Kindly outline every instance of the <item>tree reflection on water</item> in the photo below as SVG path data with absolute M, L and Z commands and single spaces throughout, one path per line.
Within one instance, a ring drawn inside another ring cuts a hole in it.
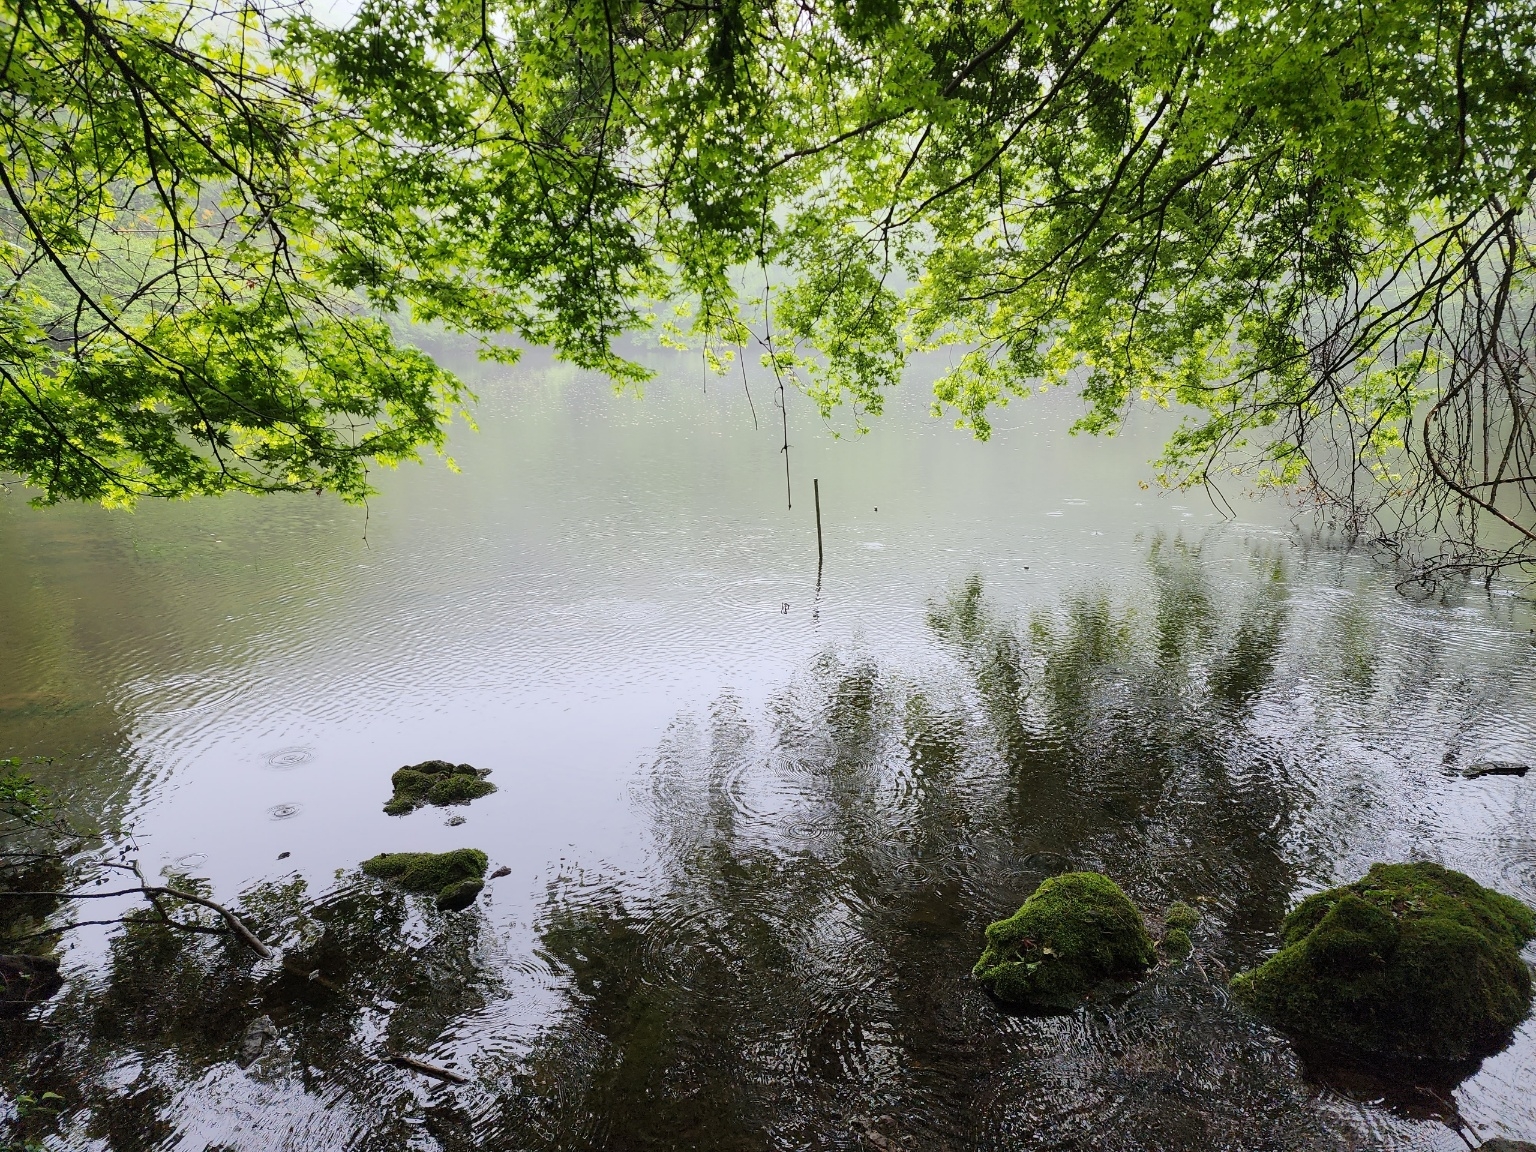
M 1225 976 L 1263 953 L 1297 883 L 1280 845 L 1310 794 L 1253 711 L 1269 689 L 1289 624 L 1285 567 L 1264 557 L 1237 613 L 1223 616 L 1191 548 L 1155 541 L 1148 595 L 1130 611 L 1087 597 L 1021 625 L 994 612 L 978 579 L 931 607 L 929 625 L 943 659 L 919 674 L 856 652 L 827 652 L 771 698 L 760 720 L 728 693 L 702 719 L 675 722 L 638 791 L 655 847 L 644 875 L 565 873 L 548 887 L 537 919 L 538 955 L 559 1003 L 525 1044 L 485 1044 L 463 1089 L 430 1088 L 378 1060 L 387 1050 L 429 1052 L 440 1037 L 509 992 L 482 913 L 441 916 L 378 886 L 347 883 L 313 903 L 298 880 L 247 893 L 242 911 L 287 950 L 283 967 L 261 967 L 223 941 L 173 936 L 146 920 L 119 936 L 99 982 L 77 982 L 51 1012 L 10 1035 L 11 1080 L 65 1096 L 65 1142 L 123 1149 L 193 1146 L 187 1101 L 218 1131 L 206 1146 L 491 1149 L 1043 1148 L 1289 1149 L 1350 1147 L 1359 1117 L 1339 1098 L 1321 1099 L 1284 1043 L 1228 1003 Z M 1015 909 L 1044 877 L 1071 867 L 1107 871 L 1149 913 L 1181 898 L 1204 910 L 1193 958 L 1069 1015 L 1030 1018 L 1002 1012 L 968 978 L 986 923 Z M 243 1030 L 260 1014 L 276 1023 L 281 1042 L 244 1072 L 233 1064 Z M 1358 649 L 1343 632 L 1347 670 L 1358 683 Z M 241 1134 L 239 1111 L 270 1110 Z
M 481 1006 L 498 985 L 481 955 L 479 916 L 430 917 L 399 893 L 365 882 L 346 883 L 312 902 L 301 879 L 260 886 L 244 895 L 239 911 L 261 937 L 283 951 L 281 963 L 261 962 L 231 938 L 174 932 L 148 913 L 136 914 L 111 942 L 109 964 L 99 979 L 74 980 L 49 1015 L 11 1028 L 6 1035 L 6 1062 L 35 1096 L 57 1092 L 69 1145 L 94 1144 L 122 1152 L 184 1145 L 201 1124 L 234 1129 L 208 1147 L 286 1146 L 233 1139 L 246 1119 L 251 1134 L 264 1138 L 312 1124 L 341 1147 L 390 1150 L 407 1146 L 421 1122 L 403 1086 L 409 1076 L 380 1061 L 392 1051 L 422 1051 L 450 1021 Z M 274 1023 L 278 1038 L 243 1071 L 236 1063 L 245 1031 L 264 1015 Z M 286 1116 L 241 1117 L 273 1106 Z
M 866 659 L 828 654 L 768 706 L 768 730 L 758 733 L 731 697 L 720 699 L 706 725 L 679 724 L 656 757 L 649 799 L 658 845 L 656 872 L 639 885 L 592 881 L 550 889 L 540 932 L 550 962 L 567 975 L 567 1008 L 513 1077 L 525 1108 L 508 1112 L 496 1132 L 504 1145 L 545 1148 L 988 1147 L 1259 1147 L 1336 1146 L 1337 1135 L 1281 1047 L 1227 1005 L 1222 978 L 1243 938 L 1275 923 L 1293 882 L 1276 849 L 1287 811 L 1282 768 L 1253 746 L 1233 762 L 1245 702 L 1261 691 L 1284 625 L 1279 570 L 1223 642 L 1190 558 L 1155 553 L 1156 603 L 1150 645 L 1138 621 L 1087 598 L 1021 632 L 991 614 L 979 580 L 932 608 L 930 624 L 964 674 L 952 682 L 915 681 Z M 1210 910 L 1194 963 L 1156 972 L 1134 993 L 1055 1019 L 1006 1016 L 968 978 L 985 923 L 1015 908 L 1043 877 L 1070 866 L 1109 871 L 1149 910 L 1184 897 Z M 1248 679 L 1233 680 L 1233 652 L 1247 662 Z

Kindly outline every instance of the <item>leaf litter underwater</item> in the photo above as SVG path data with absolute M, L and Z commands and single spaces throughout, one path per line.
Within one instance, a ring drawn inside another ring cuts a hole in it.
M 239 908 L 282 958 L 261 962 L 226 939 L 173 935 L 146 918 L 115 937 L 101 971 L 75 971 L 56 1000 L 5 1028 L 7 1085 L 58 1093 L 57 1117 L 28 1117 L 49 1147 L 137 1149 L 1215 1149 L 1456 1148 L 1468 1133 L 1536 1137 L 1536 1031 L 1527 1020 L 1506 1050 L 1478 1066 L 1431 1070 L 1331 1065 L 1308 1056 L 1232 1002 L 1226 980 L 1275 950 L 1280 919 L 1301 893 L 1362 875 L 1371 859 L 1429 856 L 1536 903 L 1536 854 L 1528 834 L 1532 783 L 1510 773 L 1468 778 L 1454 764 L 1480 716 L 1530 734 L 1533 656 L 1509 645 L 1465 656 L 1426 628 L 1390 643 L 1341 619 L 1299 619 L 1283 564 L 1268 561 L 1234 614 L 1216 609 L 1197 562 L 1177 548 L 1154 546 L 1149 594 L 1130 607 L 1081 596 L 1023 622 L 994 610 L 979 579 L 932 604 L 927 625 L 943 661 L 920 672 L 885 662 L 865 645 L 830 646 L 755 708 L 725 692 L 705 714 L 678 716 L 633 789 L 651 847 L 642 871 L 563 862 L 536 909 L 532 955 L 506 944 L 486 907 L 451 913 L 352 873 L 318 893 L 293 878 L 248 889 Z M 986 924 L 1012 913 L 1045 877 L 1078 868 L 1106 873 L 1148 914 L 1181 899 L 1201 910 L 1191 956 L 1053 1016 L 1009 1013 L 971 980 Z

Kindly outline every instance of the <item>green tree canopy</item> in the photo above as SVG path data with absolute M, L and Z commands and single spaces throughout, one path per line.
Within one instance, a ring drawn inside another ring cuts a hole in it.
M 368 0 L 347 26 L 164 6 L 73 0 L 27 0 L 15 13 L 5 106 L 12 279 L 1 360 L 7 372 L 0 460 L 56 495 L 98 498 L 247 486 L 365 488 L 363 465 L 436 443 L 461 390 L 416 353 L 395 347 L 373 316 L 395 309 L 471 331 L 512 333 L 626 381 L 645 375 L 615 344 L 624 331 L 657 326 L 723 364 L 751 341 L 828 414 L 841 403 L 874 416 L 914 350 L 955 347 L 955 366 L 937 382 L 934 407 L 986 437 L 992 408 L 1045 385 L 1074 384 L 1089 402 L 1080 428 L 1110 434 L 1134 403 L 1179 406 L 1189 417 L 1161 461 L 1170 484 L 1244 479 L 1300 489 L 1356 531 L 1450 542 L 1429 564 L 1497 567 L 1536 546 L 1536 438 L 1531 421 L 1530 190 L 1536 171 L 1536 11 L 1529 1 L 1256 4 L 1208 0 L 985 0 L 941 7 L 895 0 L 736 3 L 671 0 Z

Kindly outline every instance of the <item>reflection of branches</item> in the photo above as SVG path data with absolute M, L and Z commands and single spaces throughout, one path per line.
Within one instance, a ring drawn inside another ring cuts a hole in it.
M 1065 1032 L 1040 1021 L 1000 1021 L 966 977 L 987 920 L 1014 909 L 1044 875 L 1075 865 L 1107 869 L 1149 908 L 1173 895 L 1211 898 L 1213 912 L 1231 923 L 1272 922 L 1289 893 L 1290 873 L 1275 850 L 1276 798 L 1227 779 L 1226 706 L 1212 709 L 1197 673 L 1218 654 L 1240 645 L 1208 596 L 1205 620 L 1185 622 L 1189 683 L 1174 686 L 1162 644 L 1095 599 L 1070 604 L 1032 630 L 1013 627 L 974 579 L 929 612 L 956 669 L 915 683 L 870 657 L 826 653 L 770 699 L 760 728 L 728 697 L 701 721 L 680 720 L 658 748 L 648 797 L 658 856 L 642 877 L 568 872 L 551 885 L 538 926 L 542 954 L 561 981 L 565 1007 L 523 1058 L 508 1060 L 491 1129 L 507 1145 L 554 1148 L 826 1146 L 825 1132 L 862 1130 L 874 1147 L 971 1147 L 1006 1143 L 1017 1130 L 1066 1139 L 1084 1099 L 1113 1098 L 1125 1143 L 1104 1139 L 1103 1111 L 1092 1134 L 1110 1147 L 1217 1147 L 1251 1120 L 1253 1106 L 1298 1133 L 1310 1125 L 1305 1084 L 1289 1081 L 1195 967 L 1158 977 L 1125 1005 L 1097 1005 L 1072 1018 Z M 1213 1047 L 1226 1069 L 1219 1090 L 1173 1070 L 1206 1066 Z M 1199 963 L 1235 962 L 1224 942 Z M 1175 1121 L 1165 1104 L 1175 1080 L 1182 1095 Z
M 106 892 L 87 891 L 32 891 L 0 890 L 0 899 L 42 898 L 63 903 L 85 899 L 104 899 L 135 895 L 143 896 L 158 912 L 162 923 L 174 929 L 187 932 L 216 934 L 221 930 L 195 923 L 186 923 L 172 917 L 161 902 L 164 897 L 208 908 L 219 914 L 232 934 L 259 956 L 270 959 L 272 952 L 230 909 L 205 897 L 168 886 L 152 886 L 142 884 L 136 887 Z M 11 939 L 16 942 L 66 933 L 85 924 L 111 924 L 124 922 L 122 917 L 115 920 L 75 922 L 56 926 Z M 138 864 L 136 860 L 132 866 L 138 873 Z
M 220 1077 L 239 1077 L 232 1060 L 263 1062 L 246 1073 L 267 1082 L 271 1093 L 258 1116 L 244 1118 L 246 1136 L 264 1132 L 279 1143 L 318 1098 L 337 1131 L 317 1142 L 385 1152 L 408 1143 L 413 1125 L 398 1109 L 420 1074 L 453 1086 L 471 1079 L 449 1051 L 436 1051 L 448 1022 L 481 1007 L 497 980 L 483 968 L 480 916 L 473 913 L 439 914 L 400 893 L 354 876 L 313 898 L 301 879 L 260 884 L 244 892 L 229 912 L 280 955 L 264 960 L 222 925 L 202 923 L 206 931 L 191 934 L 187 921 L 164 919 L 148 906 L 117 920 L 106 973 L 78 972 L 44 1021 L 22 1020 L 3 1037 L 7 1069 L 64 1098 L 64 1122 L 88 1126 L 124 1152 L 156 1147 L 183 1112 L 197 1109 Z M 141 1104 L 133 1109 L 99 1070 L 127 1063 L 145 1069 L 131 1095 Z M 161 887 L 192 897 L 194 909 L 213 905 L 183 881 Z M 241 1053 L 254 1021 L 262 1025 L 255 1051 Z

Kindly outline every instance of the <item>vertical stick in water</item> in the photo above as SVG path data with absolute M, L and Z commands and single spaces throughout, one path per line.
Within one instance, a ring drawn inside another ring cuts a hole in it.
M 790 481 L 790 473 L 789 446 L 787 436 L 787 402 L 782 377 L 778 381 L 780 396 L 781 417 L 784 437 L 782 450 L 786 468 L 786 493 L 787 507 L 792 510 L 792 493 Z
M 823 542 L 821 516 L 819 498 L 819 479 L 813 479 L 813 487 L 815 508 L 818 548 L 818 569 L 819 571 L 823 561 Z

